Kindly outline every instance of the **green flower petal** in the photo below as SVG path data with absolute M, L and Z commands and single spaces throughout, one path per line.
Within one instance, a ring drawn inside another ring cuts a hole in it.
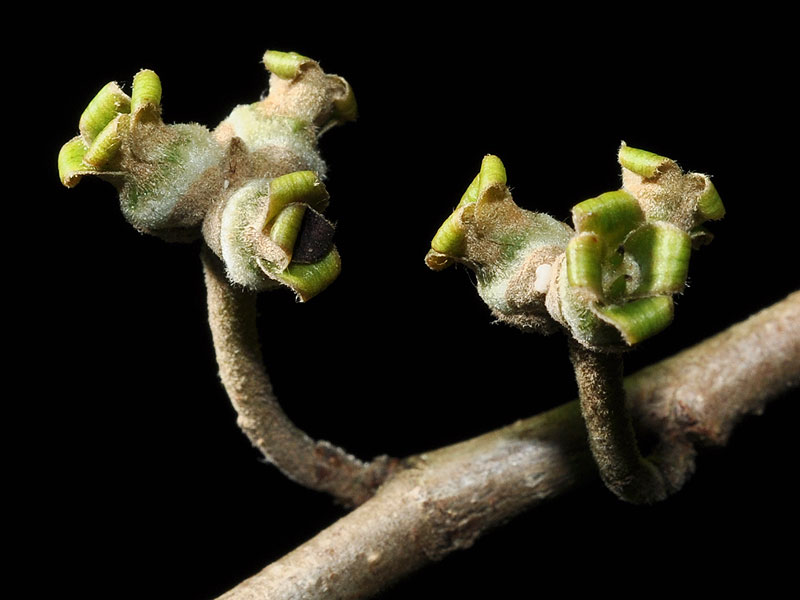
M 491 155 L 487 155 L 483 159 L 479 176 L 478 197 L 482 196 L 486 190 L 495 185 L 505 185 L 507 181 L 507 176 L 505 168 L 502 162 L 497 156 Z
M 628 292 L 634 297 L 677 293 L 683 290 L 687 277 L 692 244 L 688 234 L 674 225 L 664 222 L 647 223 L 630 234 L 624 244 L 624 250 L 639 267 L 639 271 L 635 288 Z
M 97 135 L 119 114 L 130 112 L 130 98 L 119 87 L 115 82 L 110 82 L 104 86 L 90 102 L 80 117 L 79 128 L 84 141 L 87 145 L 92 143 Z
M 134 122 L 145 116 L 152 117 L 158 116 L 162 97 L 162 88 L 160 79 L 156 73 L 151 70 L 140 70 L 134 77 L 132 89 L 131 102 L 131 114 L 134 115 Z
M 269 232 L 270 237 L 287 255 L 290 261 L 295 243 L 300 232 L 304 216 L 308 205 L 304 203 L 294 203 L 285 207 L 283 211 L 275 218 Z
M 341 270 L 341 260 L 337 251 L 333 248 L 321 261 L 311 264 L 302 264 L 292 263 L 283 271 L 279 273 L 270 273 L 272 277 L 287 285 L 297 294 L 301 301 L 306 301 L 325 289 L 337 278 Z M 261 265 L 266 271 L 269 266 Z
M 713 183 L 706 176 L 707 186 L 703 193 L 698 197 L 697 204 L 698 211 L 701 221 L 710 220 L 717 220 L 723 218 L 726 211 L 721 199 Z
M 312 62 L 312 59 L 294 52 L 284 52 L 268 50 L 263 57 L 263 61 L 267 69 L 281 79 L 285 79 L 289 80 L 294 78 L 299 74 L 300 68 L 305 62 Z
M 630 147 L 623 142 L 618 153 L 618 159 L 620 164 L 625 168 L 645 178 L 654 178 L 664 166 L 675 163 L 670 159 L 651 152 Z
M 567 273 L 569 285 L 585 298 L 593 300 L 599 300 L 603 299 L 602 280 L 602 268 L 603 246 L 597 236 L 587 231 L 572 238 L 566 248 Z
M 87 150 L 83 158 L 83 162 L 95 168 L 100 169 L 117 154 L 128 128 L 129 119 L 129 115 L 125 114 L 120 114 L 105 127 L 96 137 Z
M 674 311 L 672 298 L 668 296 L 657 296 L 630 301 L 622 305 L 599 306 L 593 306 L 594 312 L 603 320 L 616 328 L 622 335 L 625 341 L 630 345 L 638 343 L 660 332 L 671 323 Z
M 619 190 L 605 193 L 595 198 L 591 198 L 576 205 L 572 208 L 573 220 L 577 232 L 591 232 L 595 234 L 604 242 L 606 253 L 613 252 L 627 235 L 631 231 L 644 221 L 644 214 L 635 198 L 623 190 Z
M 58 168 L 60 180 L 64 186 L 71 188 L 77 185 L 83 175 L 95 173 L 96 169 L 84 163 L 83 159 L 86 153 L 87 148 L 82 138 L 79 135 L 68 142 L 61 148 L 58 158 Z
M 272 220 L 288 205 L 297 202 L 304 202 L 319 212 L 323 212 L 328 205 L 329 197 L 327 190 L 314 171 L 296 171 L 270 180 L 269 188 L 269 203 L 264 220 L 264 231 L 272 224 Z

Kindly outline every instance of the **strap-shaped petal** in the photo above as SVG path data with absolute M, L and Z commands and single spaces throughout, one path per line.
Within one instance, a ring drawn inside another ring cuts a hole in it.
M 319 212 L 323 212 L 328 205 L 329 195 L 325 187 L 315 172 L 311 171 L 296 171 L 270 180 L 269 188 L 269 202 L 264 220 L 265 233 L 272 224 L 273 219 L 289 204 L 297 202 L 304 202 Z
M 87 145 L 91 144 L 95 138 L 119 113 L 130 113 L 130 99 L 115 82 L 108 82 L 90 102 L 80 117 L 79 128 L 82 137 Z
M 481 179 L 481 173 L 479 173 L 473 180 L 468 187 L 459 202 L 457 208 L 460 208 L 468 204 L 474 203 L 477 201 L 479 194 Z
M 620 305 L 600 306 L 596 304 L 593 308 L 594 312 L 604 321 L 613 326 L 622 334 L 624 340 L 630 345 L 638 343 L 658 333 L 664 329 L 671 323 L 674 311 L 672 298 L 668 296 L 656 296 L 631 301 Z
M 92 167 L 100 169 L 106 165 L 117 153 L 127 132 L 130 118 L 128 114 L 119 114 L 97 135 L 87 150 L 83 158 L 83 162 Z
M 636 199 L 624 190 L 617 190 L 583 201 L 572 208 L 573 221 L 577 232 L 593 232 L 604 242 L 606 252 L 613 252 L 631 230 L 639 226 L 644 220 L 644 216 Z
M 674 161 L 670 159 L 645 150 L 629 147 L 623 141 L 618 154 L 618 159 L 620 164 L 625 168 L 645 178 L 652 178 L 658 175 L 661 170 L 668 165 L 675 165 Z
M 587 300 L 602 300 L 603 296 L 602 284 L 603 276 L 602 270 L 603 252 L 603 245 L 596 235 L 590 232 L 583 232 L 572 238 L 567 246 L 566 253 L 568 284 L 578 293 Z
M 294 246 L 301 229 L 305 213 L 308 205 L 304 203 L 294 203 L 285 207 L 274 220 L 269 232 L 270 238 L 286 253 L 289 260 L 291 259 Z
M 338 276 L 341 270 L 341 259 L 335 247 L 320 261 L 310 264 L 302 264 L 292 263 L 283 272 L 275 272 L 270 270 L 269 264 L 258 259 L 259 264 L 270 276 L 287 285 L 298 295 L 301 301 L 307 301 L 330 285 Z
M 458 209 L 446 219 L 435 235 L 431 243 L 431 249 L 438 253 L 457 258 L 463 256 L 466 246 L 466 238 L 463 226 L 460 221 L 461 209 Z
M 83 159 L 87 151 L 87 147 L 81 136 L 77 136 L 63 145 L 59 153 L 58 162 L 59 177 L 63 185 L 69 188 L 75 187 L 83 175 L 96 173 L 96 169 L 84 163 Z
M 459 257 L 463 255 L 466 243 L 465 233 L 461 220 L 464 208 L 468 205 L 477 202 L 481 180 L 481 172 L 471 182 L 453 213 L 446 219 L 437 231 L 431 243 L 432 252 L 426 256 L 426 262 L 431 269 L 440 270 L 453 263 L 445 255 L 452 257 Z
M 723 218 L 726 212 L 720 196 L 715 187 L 708 177 L 704 176 L 706 180 L 706 188 L 700 195 L 697 200 L 697 208 L 700 222 L 707 220 L 717 220 Z
M 157 74 L 151 70 L 144 69 L 140 71 L 134 76 L 132 88 L 131 103 L 131 112 L 134 116 L 134 120 L 140 119 L 145 115 L 153 117 L 158 115 L 160 107 L 162 95 L 162 88 L 160 80 Z
M 302 65 L 309 62 L 313 62 L 313 60 L 295 52 L 284 52 L 269 50 L 264 54 L 263 61 L 267 69 L 279 78 L 290 80 L 295 78 L 299 73 Z
M 505 185 L 507 182 L 507 176 L 505 168 L 501 160 L 496 155 L 486 155 L 482 162 L 479 177 L 478 196 L 479 198 L 490 188 L 497 185 Z
M 642 226 L 630 234 L 624 243 L 624 249 L 627 255 L 638 264 L 639 272 L 635 288 L 628 292 L 634 297 L 677 293 L 683 290 L 687 277 L 692 244 L 690 236 L 678 227 L 666 222 L 653 222 Z

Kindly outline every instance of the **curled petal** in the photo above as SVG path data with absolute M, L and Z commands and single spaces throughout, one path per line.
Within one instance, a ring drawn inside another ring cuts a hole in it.
M 707 176 L 703 176 L 706 180 L 706 186 L 704 190 L 699 196 L 697 200 L 697 208 L 701 222 L 707 220 L 717 220 L 723 218 L 726 211 L 721 199 L 716 189 L 713 184 Z
M 87 145 L 91 144 L 95 138 L 118 114 L 130 112 L 130 98 L 119 87 L 115 82 L 110 82 L 104 86 L 90 102 L 80 117 L 79 129 L 84 141 Z
M 269 202 L 264 220 L 264 228 L 271 226 L 273 219 L 287 206 L 292 203 L 302 202 L 307 204 L 321 213 L 327 207 L 329 200 L 328 192 L 314 171 L 297 171 L 272 179 L 269 185 Z
M 58 158 L 58 168 L 60 180 L 64 186 L 71 188 L 75 186 L 84 175 L 97 173 L 96 169 L 84 163 L 83 159 L 86 153 L 87 148 L 81 136 L 77 136 L 68 142 L 61 148 Z
M 586 200 L 574 206 L 572 210 L 573 220 L 577 232 L 591 232 L 595 234 L 604 242 L 606 252 L 614 251 L 628 233 L 644 221 L 644 215 L 636 199 L 624 190 L 619 190 L 605 193 L 597 197 Z
M 314 61 L 311 59 L 295 52 L 284 52 L 268 50 L 263 57 L 263 61 L 267 69 L 279 78 L 290 80 L 295 78 L 299 73 L 302 65 Z
M 104 167 L 117 153 L 128 130 L 129 116 L 126 114 L 120 114 L 115 117 L 95 138 L 87 150 L 83 158 L 84 163 L 98 169 Z
M 160 112 L 160 107 L 162 95 L 162 88 L 160 79 L 156 73 L 151 70 L 140 70 L 134 77 L 131 99 L 131 113 L 133 116 L 132 125 L 143 119 L 159 118 Z
M 655 222 L 644 225 L 630 234 L 624 244 L 625 253 L 638 265 L 637 280 L 634 287 L 629 292 L 629 296 L 636 297 L 678 293 L 682 291 L 687 277 L 692 244 L 690 236 L 674 225 L 664 222 Z
M 481 178 L 480 172 L 473 180 L 461 198 L 456 208 L 438 229 L 431 243 L 431 250 L 426 256 L 425 261 L 429 268 L 436 270 L 441 270 L 454 263 L 451 259 L 463 257 L 466 247 L 466 235 L 462 217 L 466 207 L 477 202 Z
M 269 236 L 286 254 L 288 260 L 291 260 L 293 250 L 298 236 L 300 232 L 304 216 L 308 205 L 301 203 L 294 203 L 287 206 L 274 220 L 269 232 Z
M 602 282 L 603 278 L 602 266 L 603 254 L 602 244 L 596 235 L 590 232 L 583 232 L 572 238 L 569 243 L 566 250 L 567 272 L 569 284 L 581 295 L 589 300 L 603 300 Z
M 482 197 L 489 188 L 496 186 L 504 186 L 507 182 L 507 177 L 505 168 L 502 162 L 497 156 L 491 155 L 486 155 L 483 159 L 479 175 L 478 194 L 478 198 Z
M 623 141 L 618 153 L 619 163 L 625 168 L 645 178 L 655 178 L 665 167 L 672 167 L 676 166 L 675 162 L 670 159 L 651 152 L 627 146 Z
M 273 274 L 273 277 L 293 290 L 301 301 L 305 302 L 327 288 L 339 276 L 341 269 L 341 258 L 334 247 L 321 261 L 309 264 L 292 263 L 282 272 Z M 263 265 L 262 268 L 269 268 Z
M 670 324 L 673 318 L 673 302 L 670 296 L 656 296 L 631 301 L 620 305 L 600 306 L 593 306 L 594 311 L 602 320 L 616 328 L 621 334 L 627 344 L 634 345 L 660 332 Z

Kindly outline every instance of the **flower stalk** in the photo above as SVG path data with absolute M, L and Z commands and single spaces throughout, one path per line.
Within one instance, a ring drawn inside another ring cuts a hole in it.
M 667 483 L 658 469 L 652 462 L 642 457 L 636 439 L 631 417 L 627 408 L 623 379 L 623 361 L 621 353 L 605 353 L 586 348 L 574 340 L 569 339 L 569 351 L 578 386 L 580 406 L 588 434 L 588 441 L 602 480 L 608 489 L 621 499 L 636 504 L 648 504 L 665 499 L 668 494 Z

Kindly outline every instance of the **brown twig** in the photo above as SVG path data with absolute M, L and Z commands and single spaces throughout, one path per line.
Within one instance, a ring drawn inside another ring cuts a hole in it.
M 368 499 L 399 462 L 386 456 L 379 456 L 367 464 L 328 442 L 313 440 L 288 419 L 274 395 L 269 378 L 264 369 L 256 326 L 256 294 L 231 284 L 227 279 L 219 259 L 205 248 L 202 254 L 208 298 L 209 319 L 221 380 L 238 415 L 238 424 L 251 441 L 267 459 L 291 479 L 314 490 L 328 492 L 345 505 L 356 506 Z
M 522 512 L 595 478 L 596 470 L 587 442 L 578 402 L 571 402 L 548 412 L 476 438 L 414 458 L 409 467 L 388 480 L 375 496 L 303 545 L 220 597 L 225 600 L 310 600 L 367 598 L 414 570 L 457 549 L 467 548 L 482 534 Z M 655 435 L 672 449 L 661 456 L 672 461 L 661 472 L 686 473 L 698 445 L 723 444 L 741 416 L 762 410 L 767 400 L 800 383 L 800 291 L 720 334 L 626 379 L 627 400 L 637 432 Z

